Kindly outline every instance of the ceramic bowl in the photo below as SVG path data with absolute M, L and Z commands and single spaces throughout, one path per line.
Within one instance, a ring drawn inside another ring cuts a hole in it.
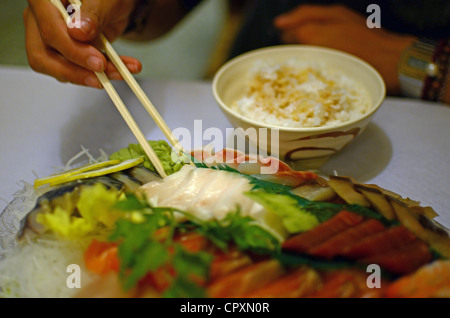
M 252 127 L 258 134 L 246 134 L 252 144 L 258 145 L 259 149 L 286 161 L 300 163 L 305 168 L 316 168 L 322 165 L 333 155 L 337 153 L 361 134 L 383 102 L 386 92 L 385 84 L 379 73 L 370 65 L 364 61 L 352 55 L 336 50 L 320 47 L 301 45 L 283 45 L 260 49 L 246 53 L 231 60 L 222 66 L 214 76 L 212 87 L 214 97 L 222 111 L 235 128 L 241 128 L 243 132 Z M 230 105 L 244 96 L 246 91 L 248 75 L 256 62 L 267 61 L 274 63 L 283 63 L 293 58 L 312 63 L 319 63 L 354 80 L 367 90 L 371 108 L 365 114 L 354 120 L 345 122 L 331 127 L 280 127 L 253 120 L 230 108 Z M 268 129 L 275 138 L 267 137 L 267 143 L 261 142 L 260 132 Z

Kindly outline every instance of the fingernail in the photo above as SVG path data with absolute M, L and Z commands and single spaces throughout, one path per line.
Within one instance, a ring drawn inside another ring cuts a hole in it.
M 139 72 L 139 69 L 137 65 L 133 64 L 126 64 L 126 66 L 129 70 L 130 72 L 135 73 Z
M 122 78 L 119 72 L 113 71 L 115 72 L 113 72 L 109 74 L 109 78 L 113 80 L 118 80 L 122 79 Z
M 81 20 L 80 28 L 86 35 L 91 36 L 94 30 L 90 22 L 86 20 Z
M 92 56 L 88 58 L 87 63 L 88 67 L 91 68 L 92 71 L 98 72 L 102 72 L 104 68 L 103 61 L 99 58 L 95 56 Z
M 91 87 L 95 88 L 99 88 L 100 86 L 98 79 L 94 77 L 90 76 L 91 77 L 87 77 L 84 83 L 88 86 Z

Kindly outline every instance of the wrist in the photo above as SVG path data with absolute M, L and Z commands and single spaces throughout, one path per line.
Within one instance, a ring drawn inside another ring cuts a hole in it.
M 377 60 L 377 68 L 382 76 L 386 84 L 386 88 L 389 95 L 401 95 L 402 93 L 401 84 L 399 80 L 398 65 L 404 51 L 414 43 L 418 39 L 412 36 L 396 35 L 389 34 L 391 35 L 383 37 L 384 41 L 379 41 L 381 47 L 380 52 L 381 56 Z

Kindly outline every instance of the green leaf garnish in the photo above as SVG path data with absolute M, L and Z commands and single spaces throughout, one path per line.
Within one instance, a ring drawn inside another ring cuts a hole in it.
M 249 251 L 261 254 L 269 254 L 274 253 L 280 250 L 280 243 L 274 236 L 254 222 L 256 221 L 250 217 L 242 216 L 239 210 L 234 211 L 236 212 L 230 212 L 221 220 L 212 220 L 198 224 L 198 227 L 196 231 L 204 235 L 218 247 L 224 251 L 230 244 L 234 244 L 240 251 Z
M 203 235 L 219 248 L 224 250 L 233 244 L 243 251 L 251 251 L 257 253 L 269 254 L 278 252 L 280 248 L 280 242 L 268 232 L 255 223 L 252 218 L 242 216 L 239 210 L 228 214 L 223 220 L 216 220 L 202 221 L 188 213 L 170 208 L 158 207 L 152 207 L 146 202 L 135 197 L 131 196 L 117 206 L 123 210 L 139 215 L 139 218 L 123 218 L 117 221 L 115 229 L 109 237 L 110 241 L 118 242 L 118 252 L 120 260 L 120 276 L 124 289 L 128 290 L 132 288 L 149 273 L 158 271 L 163 268 L 172 268 L 176 274 L 169 283 L 169 287 L 162 294 L 167 297 L 199 297 L 204 294 L 203 288 L 195 281 L 208 279 L 212 255 L 206 252 L 189 252 L 179 243 L 173 240 L 175 231 L 193 230 Z M 178 223 L 173 216 L 175 212 L 183 214 L 188 218 L 189 222 L 185 223 Z

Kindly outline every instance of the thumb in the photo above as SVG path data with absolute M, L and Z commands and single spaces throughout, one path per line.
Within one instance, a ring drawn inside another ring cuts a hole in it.
M 99 36 L 102 31 L 106 18 L 109 12 L 109 6 L 102 4 L 102 0 L 93 0 L 89 1 L 85 0 L 81 8 L 77 6 L 73 6 L 74 10 L 71 16 L 80 23 L 75 23 L 76 27 L 73 28 L 69 28 L 69 32 L 70 36 L 76 40 L 84 42 L 89 42 L 95 40 Z

